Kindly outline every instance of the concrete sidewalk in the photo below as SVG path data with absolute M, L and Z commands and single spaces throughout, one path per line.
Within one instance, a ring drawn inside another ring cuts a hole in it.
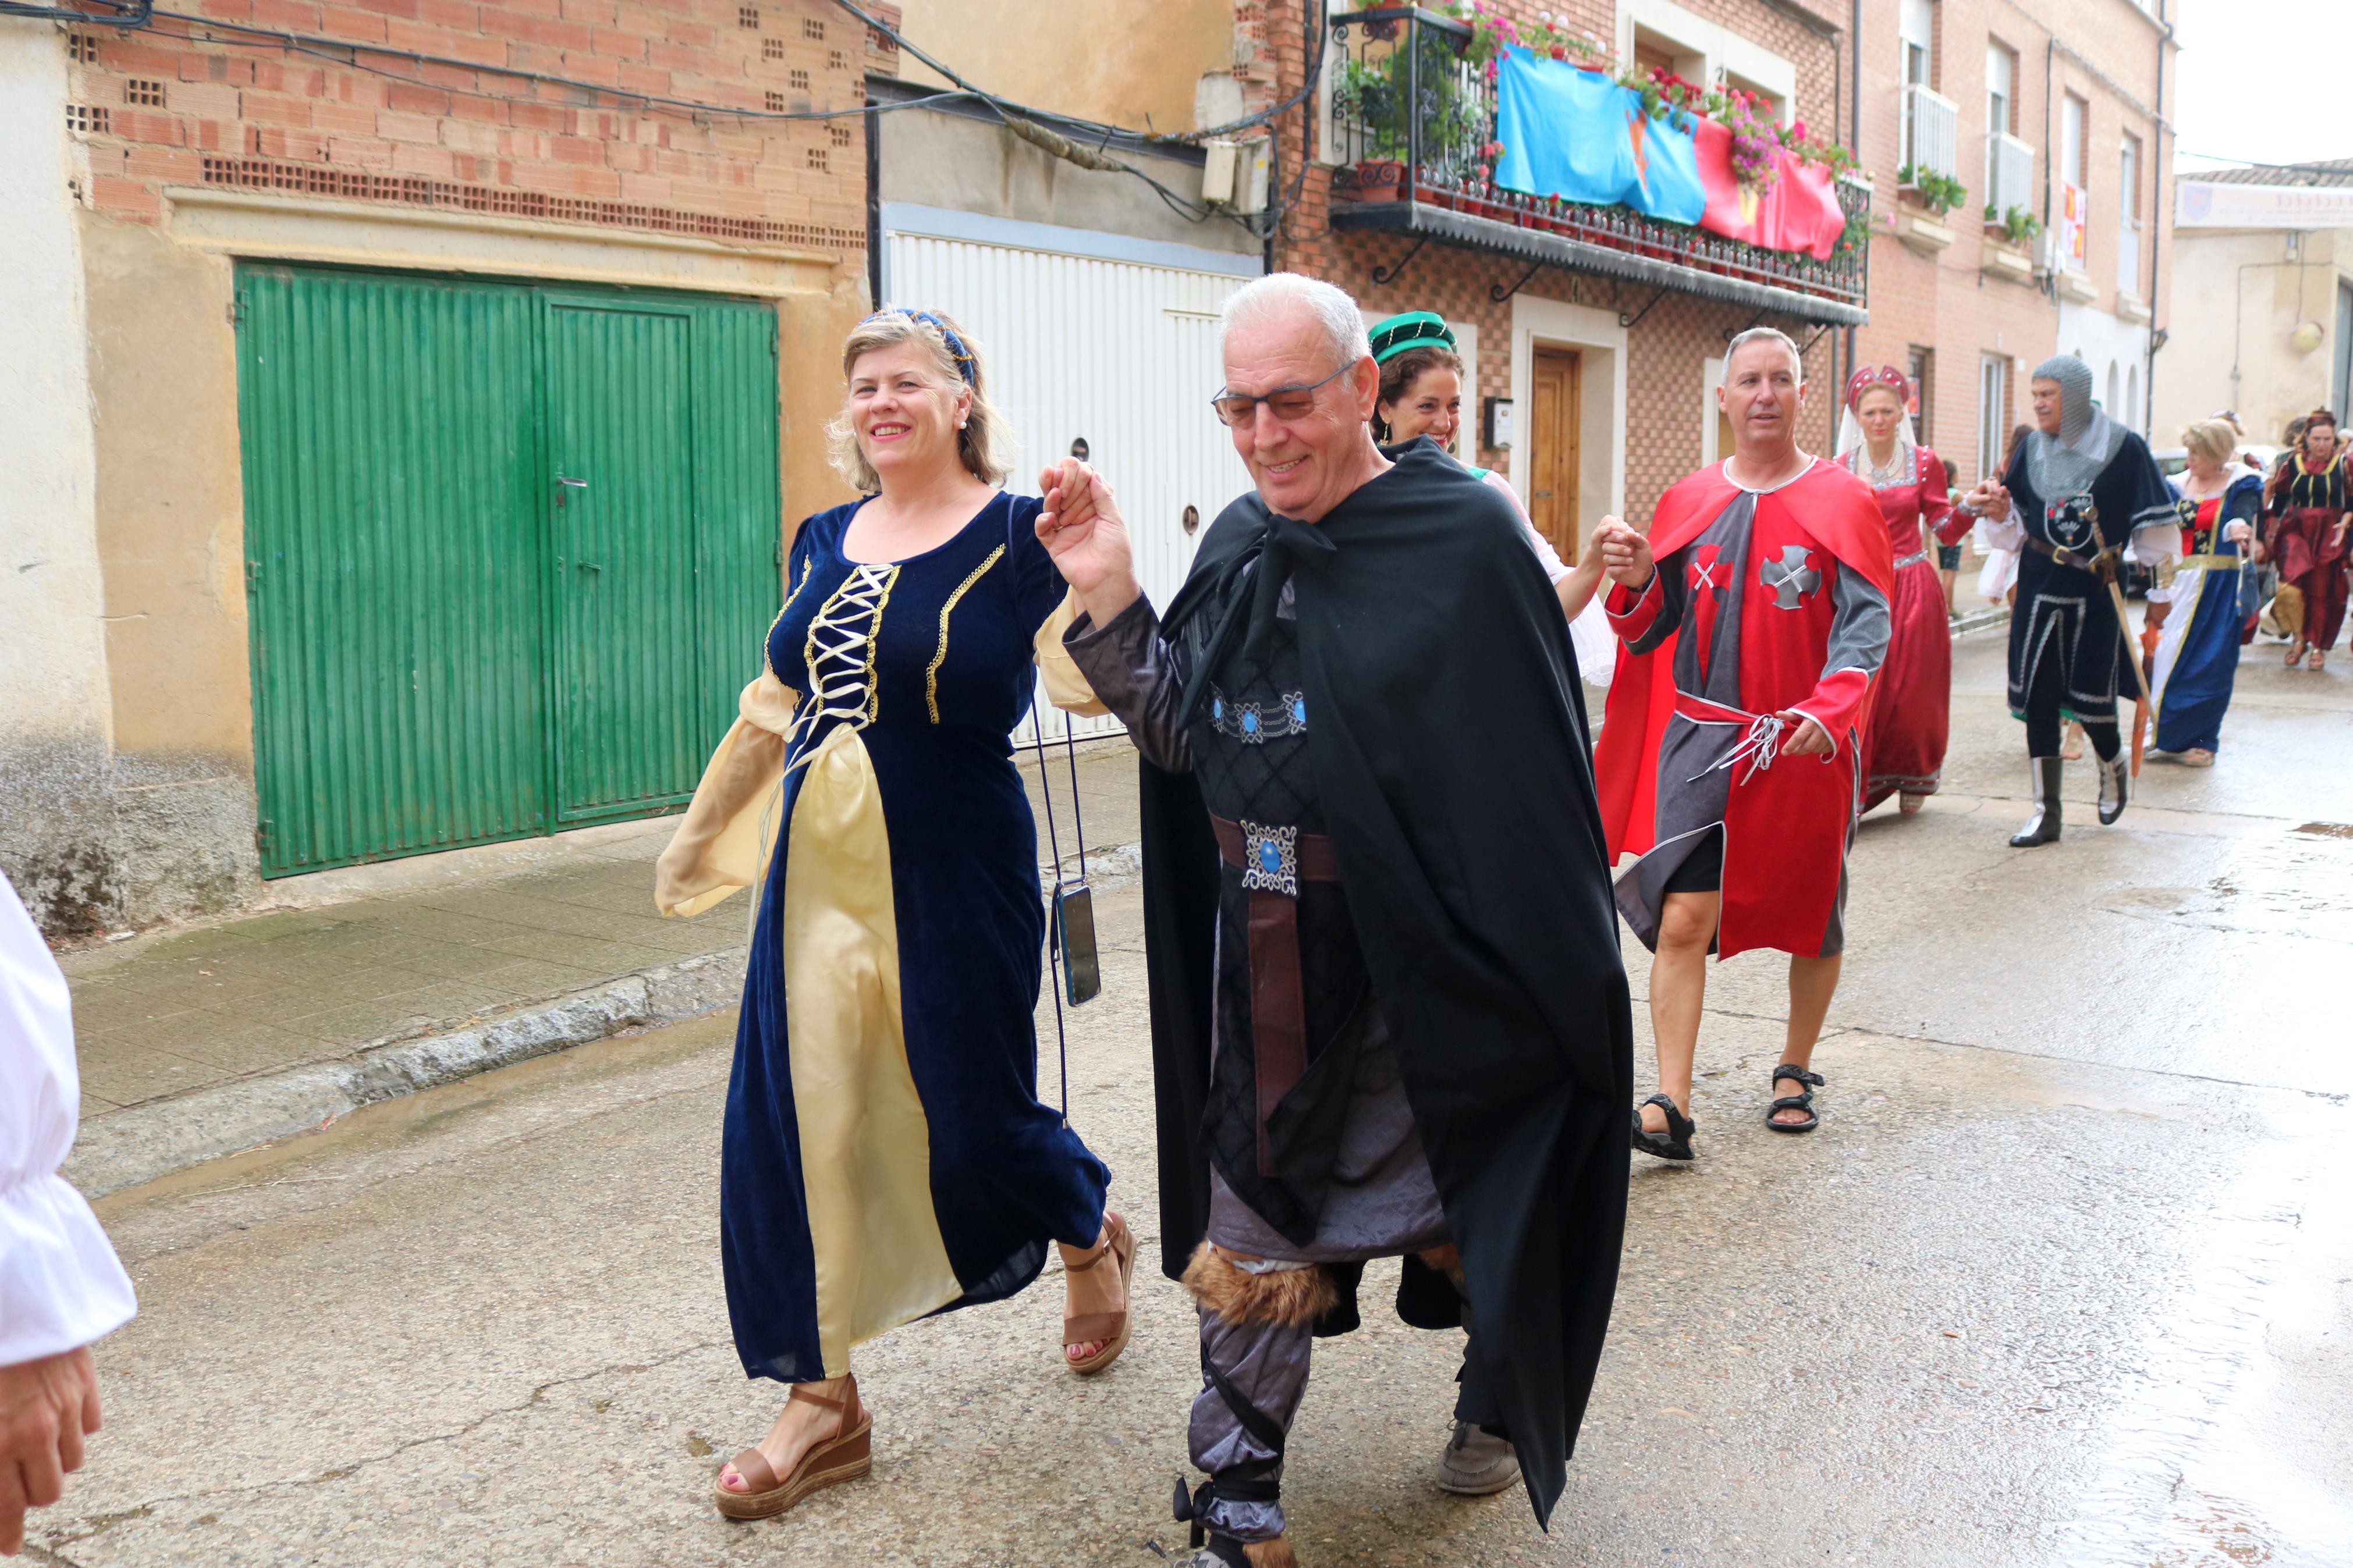
M 557 1048 L 733 1004 L 740 989 L 749 900 L 734 897 L 694 920 L 661 919 L 652 906 L 652 868 L 675 824 L 659 818 L 276 881 L 271 910 L 195 927 L 182 927 L 60 955 L 72 992 L 83 1097 L 83 1130 L 67 1173 L 93 1196 L 325 1123 L 361 1104 L 455 1079 Z M 1092 877 L 1098 881 L 1132 872 L 1138 832 L 1133 752 L 1123 740 L 1082 748 L 1076 763 Z M 1076 863 L 1068 761 L 1051 750 L 1055 826 L 1066 868 Z M 1034 807 L 1041 801 L 1035 752 L 1023 758 Z M 1049 855 L 1041 814 L 1039 859 Z

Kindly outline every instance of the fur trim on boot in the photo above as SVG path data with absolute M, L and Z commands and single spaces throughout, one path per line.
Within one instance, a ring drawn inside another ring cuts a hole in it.
M 1269 1541 L 1245 1543 L 1244 1550 L 1253 1568 L 1298 1568 L 1298 1560 L 1286 1537 L 1280 1536 Z
M 1454 1286 L 1457 1290 L 1467 1297 L 1467 1282 L 1458 1247 L 1449 1243 L 1421 1252 L 1419 1256 L 1426 1266 L 1444 1275 Z
M 1204 1240 L 1188 1263 L 1181 1280 L 1203 1310 L 1228 1323 L 1262 1321 L 1299 1328 L 1310 1327 L 1335 1305 L 1338 1296 L 1324 1269 L 1318 1266 L 1286 1267 L 1256 1274 L 1246 1269 L 1223 1250 Z M 1279 1563 L 1288 1565 L 1292 1561 L 1287 1546 Z

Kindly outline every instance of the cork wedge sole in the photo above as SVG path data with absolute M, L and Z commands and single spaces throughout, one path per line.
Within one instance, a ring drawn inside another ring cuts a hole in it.
M 840 1412 L 848 1425 L 832 1437 L 818 1443 L 806 1451 L 788 1476 L 777 1478 L 770 1462 L 756 1446 L 744 1449 L 730 1463 L 750 1489 L 735 1492 L 723 1484 L 724 1468 L 712 1481 L 715 1504 L 722 1515 L 737 1520 L 757 1520 L 778 1516 L 822 1488 L 861 1478 L 871 1471 L 871 1416 L 858 1402 L 853 1381 L 846 1396 L 838 1400 L 816 1394 L 809 1385 L 796 1385 L 787 1397 Z
M 1116 1312 L 1083 1314 L 1065 1319 L 1062 1336 L 1065 1346 L 1094 1341 L 1103 1342 L 1103 1348 L 1089 1358 L 1065 1362 L 1071 1371 L 1080 1376 L 1092 1376 L 1108 1369 L 1124 1351 L 1133 1333 L 1133 1276 L 1139 1244 L 1122 1216 L 1113 1212 L 1105 1218 L 1107 1237 L 1087 1261 L 1065 1267 L 1080 1273 L 1102 1264 L 1107 1257 L 1115 1264 L 1122 1280 L 1124 1307 Z

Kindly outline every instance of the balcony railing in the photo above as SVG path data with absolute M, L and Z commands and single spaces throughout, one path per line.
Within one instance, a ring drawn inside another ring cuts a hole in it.
M 2030 144 L 2003 132 L 1989 132 L 1986 140 L 1986 184 L 1985 205 L 1999 217 L 2015 206 L 2032 211 L 2035 203 L 2032 192 L 2033 150 Z
M 1903 163 L 1915 169 L 1954 179 L 1959 178 L 1957 106 L 1924 84 L 1914 83 L 1905 86 L 1903 106 Z
M 1472 36 L 1467 26 L 1418 7 L 1398 6 L 1346 13 L 1333 18 L 1326 68 L 1332 86 L 1328 154 L 1335 160 L 1333 227 L 1387 230 L 1513 254 L 1536 266 L 1548 265 L 1777 310 L 1824 322 L 1859 323 L 1866 320 L 1868 244 L 1843 245 L 1831 260 L 1755 247 L 1619 206 L 1573 204 L 1503 189 L 1489 179 L 1483 149 L 1495 140 L 1495 95 L 1482 68 L 1464 57 Z M 1838 199 L 1851 218 L 1870 209 L 1870 187 L 1842 180 Z

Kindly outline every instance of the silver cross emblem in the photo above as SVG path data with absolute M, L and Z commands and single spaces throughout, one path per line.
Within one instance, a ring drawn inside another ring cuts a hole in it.
M 1808 565 L 1810 552 L 1803 545 L 1785 545 L 1778 561 L 1768 560 L 1760 567 L 1760 583 L 1777 593 L 1776 606 L 1786 611 L 1801 608 L 1806 596 L 1820 586 L 1821 574 Z

